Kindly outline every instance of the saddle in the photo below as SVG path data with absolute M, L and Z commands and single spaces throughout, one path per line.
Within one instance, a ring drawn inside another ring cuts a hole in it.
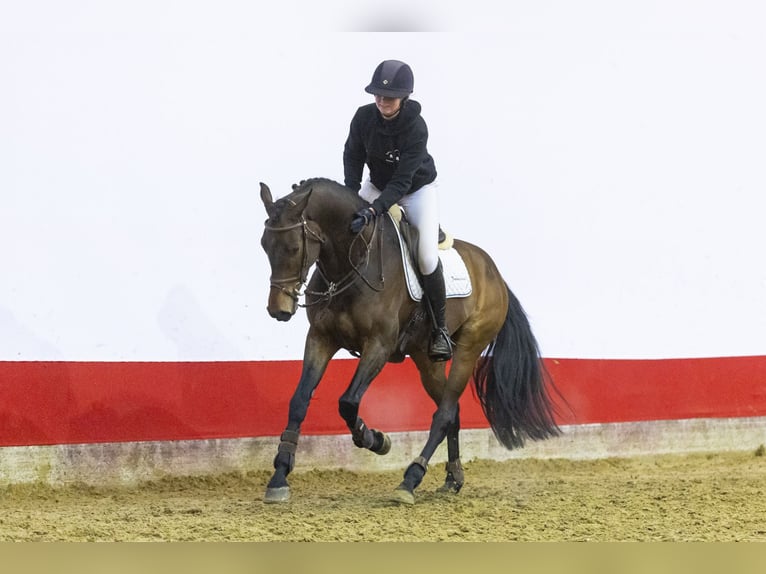
M 390 209 L 388 214 L 394 223 L 400 245 L 400 249 L 409 295 L 415 301 L 420 301 L 423 296 L 423 290 L 420 278 L 420 274 L 414 262 L 412 252 L 416 250 L 418 238 L 417 230 L 410 225 L 406 218 L 406 214 L 402 208 L 396 204 Z M 439 244 L 439 257 L 442 263 L 447 298 L 457 298 L 469 296 L 472 292 L 471 280 L 465 264 L 460 255 L 453 246 L 454 240 L 449 234 L 445 234 L 445 240 Z

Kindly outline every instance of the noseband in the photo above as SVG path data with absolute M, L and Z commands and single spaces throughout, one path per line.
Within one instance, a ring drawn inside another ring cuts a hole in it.
M 289 231 L 301 227 L 302 229 L 302 263 L 299 275 L 293 277 L 279 278 L 270 277 L 270 286 L 280 290 L 297 302 L 300 295 L 299 292 L 301 288 L 305 283 L 307 279 L 309 269 L 313 263 L 308 260 L 308 242 L 310 238 L 320 243 L 324 243 L 326 240 L 308 226 L 308 222 L 302 214 L 301 220 L 294 224 L 281 227 L 270 226 L 266 222 L 265 227 L 265 231 L 278 232 Z M 295 287 L 297 284 L 297 288 L 292 289 L 287 286 Z

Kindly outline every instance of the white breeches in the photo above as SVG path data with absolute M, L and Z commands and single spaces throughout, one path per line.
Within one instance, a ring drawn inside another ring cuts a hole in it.
M 438 183 L 435 181 L 424 186 L 418 190 L 401 198 L 398 203 L 406 212 L 407 220 L 418 229 L 419 236 L 417 260 L 421 274 L 429 275 L 435 271 L 438 263 L 438 236 L 439 222 L 438 199 Z M 374 186 L 368 178 L 362 184 L 359 194 L 362 198 L 371 203 L 381 195 L 381 191 Z

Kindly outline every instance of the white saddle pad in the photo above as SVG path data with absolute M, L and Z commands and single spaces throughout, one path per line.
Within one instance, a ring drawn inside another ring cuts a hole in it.
M 466 265 L 457 250 L 452 247 L 445 250 L 439 249 L 439 256 L 442 263 L 447 298 L 468 297 L 472 292 L 472 286 Z M 409 248 L 405 243 L 397 225 L 394 221 L 398 236 L 409 294 L 414 301 L 421 301 L 423 294 L 423 289 L 417 275 Z

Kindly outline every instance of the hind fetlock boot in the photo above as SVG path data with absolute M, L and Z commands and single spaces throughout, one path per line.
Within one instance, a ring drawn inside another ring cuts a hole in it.
M 441 261 L 439 261 L 436 270 L 428 275 L 423 275 L 423 289 L 427 305 L 433 320 L 433 329 L 431 335 L 428 352 L 429 358 L 435 362 L 449 360 L 452 356 L 452 343 L 445 325 L 446 307 L 446 292 Z

